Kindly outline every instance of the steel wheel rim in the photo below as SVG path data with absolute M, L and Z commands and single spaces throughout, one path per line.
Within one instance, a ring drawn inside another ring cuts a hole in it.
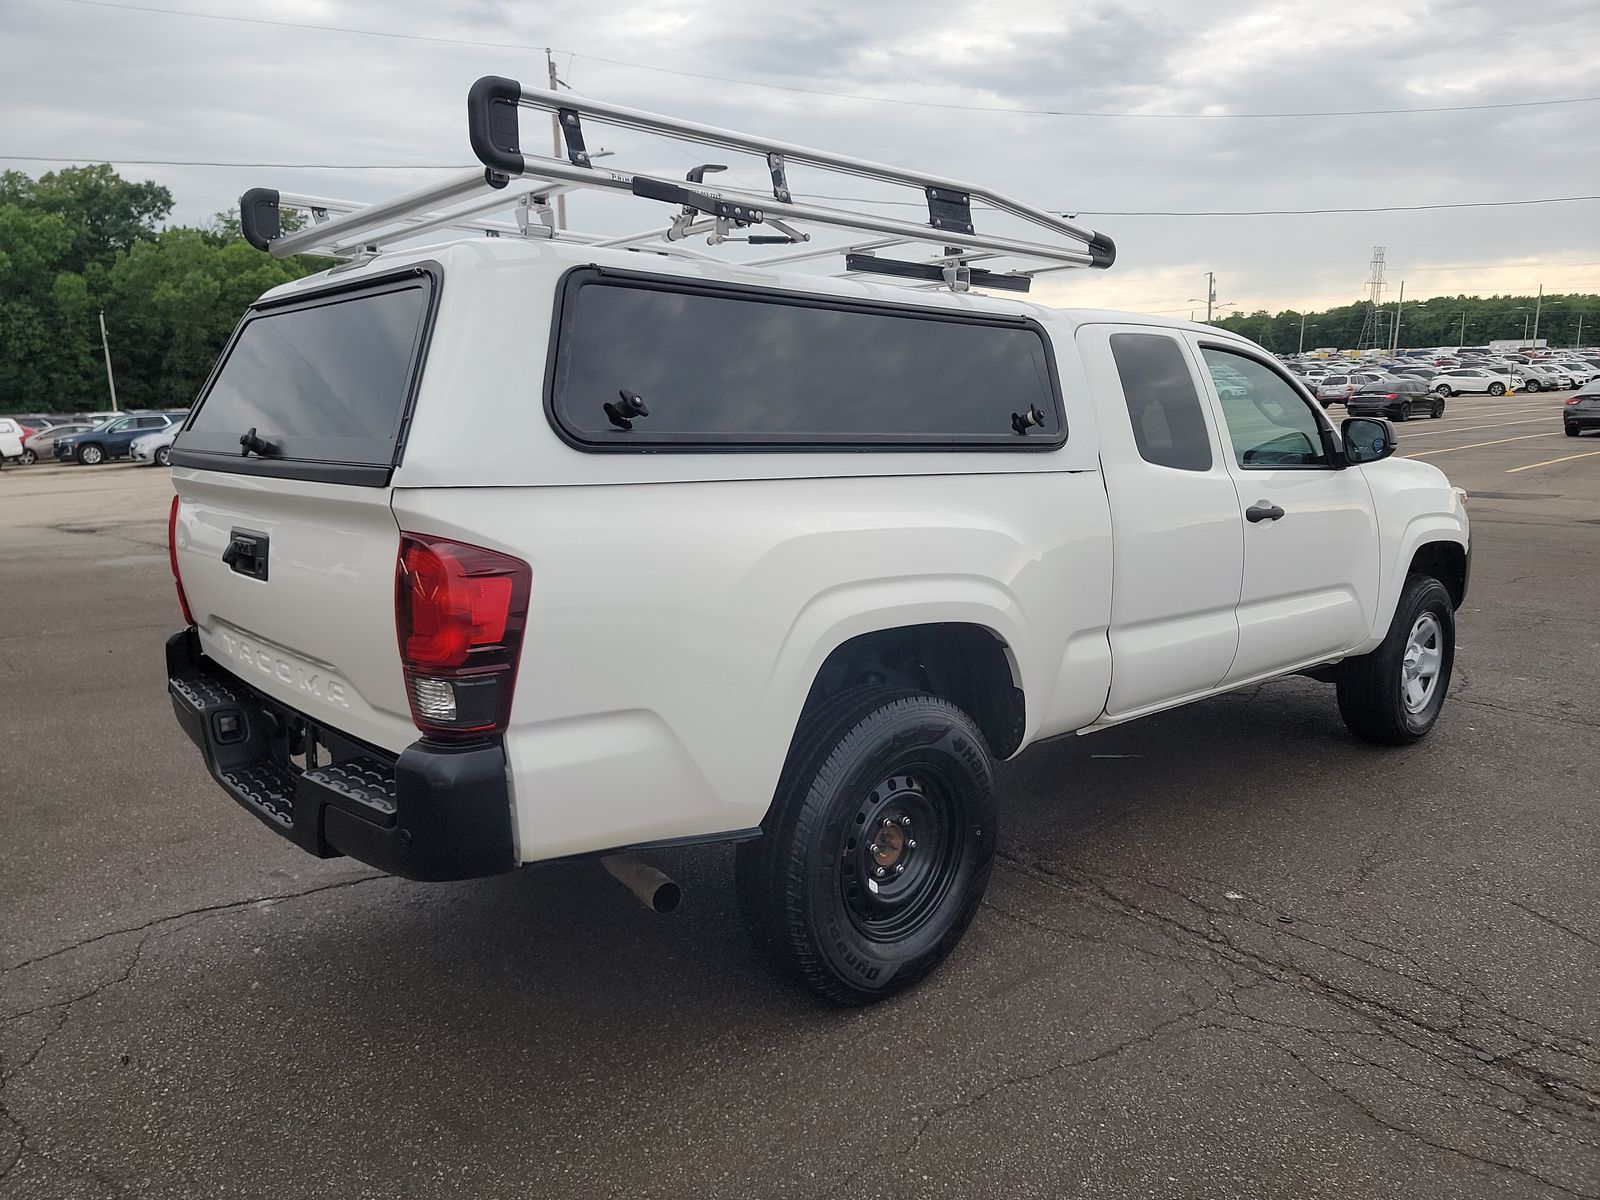
M 1436 614 L 1427 612 L 1418 617 L 1409 634 L 1402 662 L 1401 689 L 1402 699 L 1407 711 L 1414 714 L 1424 711 L 1434 699 L 1443 665 L 1444 631 Z
M 967 842 L 966 824 L 959 819 L 959 805 L 952 785 L 936 767 L 927 763 L 906 765 L 883 779 L 864 796 L 839 836 L 840 895 L 851 926 L 863 937 L 873 942 L 895 943 L 915 934 L 935 916 L 952 889 Z

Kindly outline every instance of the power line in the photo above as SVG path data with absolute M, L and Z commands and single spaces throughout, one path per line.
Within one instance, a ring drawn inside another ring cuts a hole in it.
M 1334 208 L 1259 210 L 1076 210 L 1063 216 L 1128 217 L 1210 217 L 1323 215 L 1483 208 L 1579 202 L 1600 200 L 1600 194 L 1506 200 Z M 103 162 L 129 166 L 165 166 L 244 169 L 309 169 L 339 171 L 398 170 L 468 170 L 480 164 L 364 164 L 256 162 L 205 160 L 140 160 L 101 156 L 55 156 L 0 154 L 0 161 L 63 162 Z M 806 198 L 826 201 L 922 208 L 921 202 L 806 193 Z
M 565 53 L 572 57 L 609 65 L 719 83 L 855 101 L 968 112 L 1003 113 L 1017 115 L 1103 119 L 1185 119 L 1208 120 L 1245 119 L 1316 119 L 1516 109 L 1599 102 L 1600 96 L 1569 97 L 1527 101 L 1382 109 L 1285 112 L 1186 113 L 1178 112 L 1119 112 L 1034 109 L 1009 106 L 962 104 L 860 94 L 707 74 L 532 44 L 445 37 L 211 13 L 195 12 L 98 0 L 61 0 L 61 2 L 116 10 L 324 32 L 480 48 Z

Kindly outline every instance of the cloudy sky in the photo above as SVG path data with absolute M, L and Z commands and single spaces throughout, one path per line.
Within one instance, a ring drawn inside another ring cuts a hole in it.
M 1113 270 L 1056 275 L 1044 299 L 1187 316 L 1214 269 L 1220 301 L 1248 309 L 1328 306 L 1360 297 L 1374 243 L 1387 246 L 1388 278 L 1418 300 L 1433 294 L 1600 290 L 1600 201 L 1505 207 L 1291 216 L 1152 216 L 1151 212 L 1375 207 L 1600 195 L 1600 102 L 1537 104 L 1600 95 L 1600 3 L 1590 0 L 1477 3 L 1470 0 L 1240 0 L 1234 3 L 867 0 L 761 3 L 444 0 L 0 0 L 0 154 L 118 162 L 126 174 L 167 184 L 178 200 L 173 220 L 198 223 L 255 184 L 355 200 L 384 198 L 471 163 L 462 116 L 468 85 L 484 73 L 541 82 L 550 45 L 563 81 L 586 95 L 978 181 L 1110 233 L 1120 248 Z M 680 173 L 700 157 L 676 144 L 595 130 L 588 143 L 616 149 L 615 168 Z M 640 227 L 642 200 L 575 198 L 572 223 L 607 230 Z M 133 165 L 133 160 L 406 165 L 397 171 Z M 877 198 L 890 194 L 848 179 L 793 173 L 795 190 Z M 1431 108 L 1456 111 L 1318 117 L 1258 115 Z M 739 160 L 730 175 L 753 185 L 763 180 L 760 162 Z M 11 160 L 0 164 L 37 173 L 59 163 Z

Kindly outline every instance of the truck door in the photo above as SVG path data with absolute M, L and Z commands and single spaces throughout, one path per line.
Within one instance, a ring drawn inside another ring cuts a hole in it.
M 1197 363 L 1176 332 L 1155 327 L 1086 325 L 1077 334 L 1101 429 L 1101 455 L 1113 529 L 1113 585 L 1109 635 L 1113 675 L 1106 709 L 1109 717 L 1128 717 L 1219 686 L 1235 656 L 1239 637 L 1237 614 L 1243 567 L 1243 520 L 1228 466 L 1225 443 L 1202 393 L 1205 385 Z
M 1377 524 L 1369 486 L 1359 468 L 1336 469 L 1324 451 L 1322 434 L 1327 418 L 1265 355 L 1248 347 L 1187 335 L 1206 370 L 1208 399 L 1227 432 L 1231 448 L 1226 458 L 1244 521 L 1244 576 L 1238 607 L 1239 650 L 1224 682 L 1231 683 L 1336 657 L 1365 639 L 1374 625 L 1380 561 Z

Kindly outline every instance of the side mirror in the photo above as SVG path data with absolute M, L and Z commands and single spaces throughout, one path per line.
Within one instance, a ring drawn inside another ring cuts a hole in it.
M 1344 459 L 1347 465 L 1358 465 L 1380 461 L 1394 454 L 1397 447 L 1397 440 L 1392 426 L 1387 420 L 1371 418 L 1354 417 L 1345 419 L 1341 428 Z

